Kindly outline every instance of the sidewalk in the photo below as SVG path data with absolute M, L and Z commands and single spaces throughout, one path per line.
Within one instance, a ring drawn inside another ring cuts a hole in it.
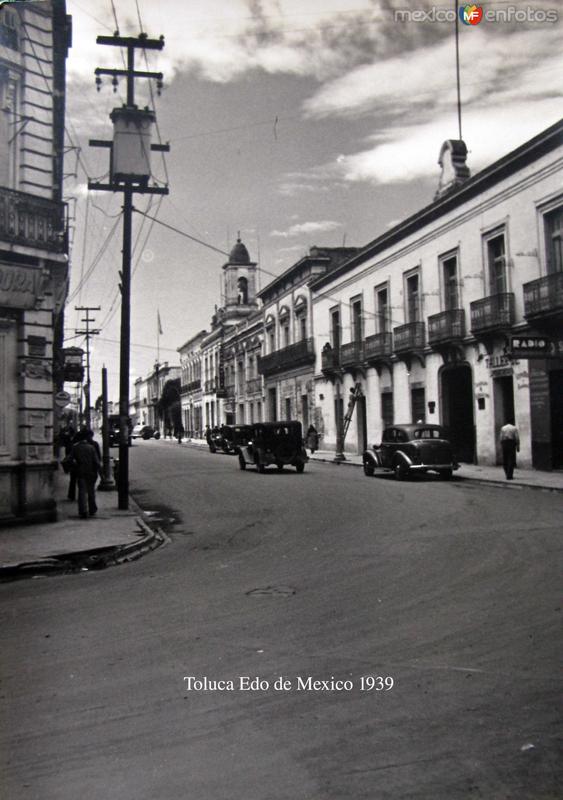
M 142 510 L 130 499 L 128 511 L 117 510 L 117 491 L 96 492 L 98 511 L 94 517 L 83 519 L 78 516 L 77 502 L 67 500 L 69 477 L 59 470 L 54 475 L 58 520 L 53 523 L 0 527 L 0 580 L 11 580 L 16 578 L 100 569 L 110 565 L 132 560 L 154 549 L 166 541 L 166 536 L 158 530 L 152 530 L 142 517 Z
M 507 481 L 502 466 L 473 465 L 463 463 L 458 471 L 454 471 L 454 479 L 469 480 L 477 482 L 501 485 L 507 488 L 523 487 L 553 491 L 563 491 L 563 472 L 559 471 L 551 472 L 538 471 L 533 469 L 515 469 L 513 481 Z M 306 450 L 311 460 L 331 463 L 335 466 L 349 466 L 362 467 L 362 455 L 346 453 L 346 461 L 338 463 L 334 461 L 335 451 L 320 450 L 311 455 L 309 450 Z M 205 439 L 187 439 L 182 442 L 182 446 L 196 446 L 208 448 Z M 165 442 L 178 446 L 177 440 L 169 439 L 161 439 Z

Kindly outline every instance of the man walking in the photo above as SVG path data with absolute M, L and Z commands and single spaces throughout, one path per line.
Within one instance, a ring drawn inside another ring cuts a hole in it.
M 80 518 L 87 518 L 89 512 L 91 517 L 96 514 L 97 508 L 95 494 L 95 484 L 102 465 L 97 451 L 93 443 L 89 441 L 90 431 L 85 430 L 78 433 L 76 443 L 73 447 L 72 454 L 74 460 L 78 487 L 78 509 Z
M 520 444 L 518 430 L 512 422 L 508 422 L 501 428 L 500 435 L 500 442 L 503 458 L 503 466 L 507 480 L 512 480 L 514 471 L 516 464 L 516 453 L 519 452 Z

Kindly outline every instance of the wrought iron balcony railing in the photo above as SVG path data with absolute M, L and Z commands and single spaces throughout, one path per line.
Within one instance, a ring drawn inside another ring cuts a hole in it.
M 188 392 L 192 392 L 201 389 L 201 381 L 202 380 L 198 379 L 190 382 L 186 385 L 186 388 Z
M 543 277 L 527 283 L 523 285 L 524 299 L 524 315 L 526 318 L 550 316 L 556 312 L 563 312 L 563 272 L 557 272 Z
M 392 334 L 389 332 L 384 332 L 366 337 L 364 344 L 364 359 L 369 362 L 384 358 L 391 356 L 393 347 L 392 342 Z
M 225 395 L 228 397 L 234 397 L 235 395 L 235 383 L 230 383 L 225 385 Z
M 343 369 L 348 369 L 360 366 L 363 361 L 363 341 L 355 341 L 341 345 L 340 350 L 340 364 Z
M 484 333 L 509 328 L 514 322 L 514 293 L 500 293 L 475 301 L 470 304 L 471 319 L 471 330 L 473 334 Z
M 208 393 L 214 393 L 216 389 L 216 381 L 215 377 L 210 379 L 205 380 L 205 392 Z
M 329 374 L 340 369 L 340 348 L 338 347 L 332 348 L 328 342 L 323 349 L 321 355 L 321 367 L 323 372 Z
M 67 248 L 64 218 L 65 204 L 23 192 L 0 187 L 0 241 L 63 254 Z
M 315 360 L 314 339 L 308 338 L 264 356 L 258 358 L 258 372 L 262 375 L 269 375 L 299 366 L 309 364 L 313 364 Z
M 437 314 L 433 315 L 428 318 L 428 339 L 430 345 L 449 342 L 461 339 L 465 336 L 465 313 L 463 309 L 450 309 Z
M 411 352 L 423 349 L 425 345 L 425 323 L 421 322 L 412 322 L 393 328 L 393 339 L 394 351 L 398 353 Z

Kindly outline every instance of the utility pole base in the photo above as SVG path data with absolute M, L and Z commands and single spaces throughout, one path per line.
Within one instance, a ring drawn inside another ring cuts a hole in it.
M 115 491 L 116 485 L 113 479 L 107 479 L 103 478 L 100 482 L 97 488 L 97 491 Z

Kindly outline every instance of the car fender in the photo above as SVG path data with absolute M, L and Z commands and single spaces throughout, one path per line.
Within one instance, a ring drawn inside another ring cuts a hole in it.
M 381 461 L 378 453 L 372 450 L 366 450 L 363 454 L 363 463 L 369 463 L 375 468 L 381 467 Z
M 393 466 L 399 461 L 403 462 L 407 467 L 411 467 L 413 463 L 412 461 L 403 451 L 399 450 L 394 454 L 393 459 L 393 463 L 392 461 Z

